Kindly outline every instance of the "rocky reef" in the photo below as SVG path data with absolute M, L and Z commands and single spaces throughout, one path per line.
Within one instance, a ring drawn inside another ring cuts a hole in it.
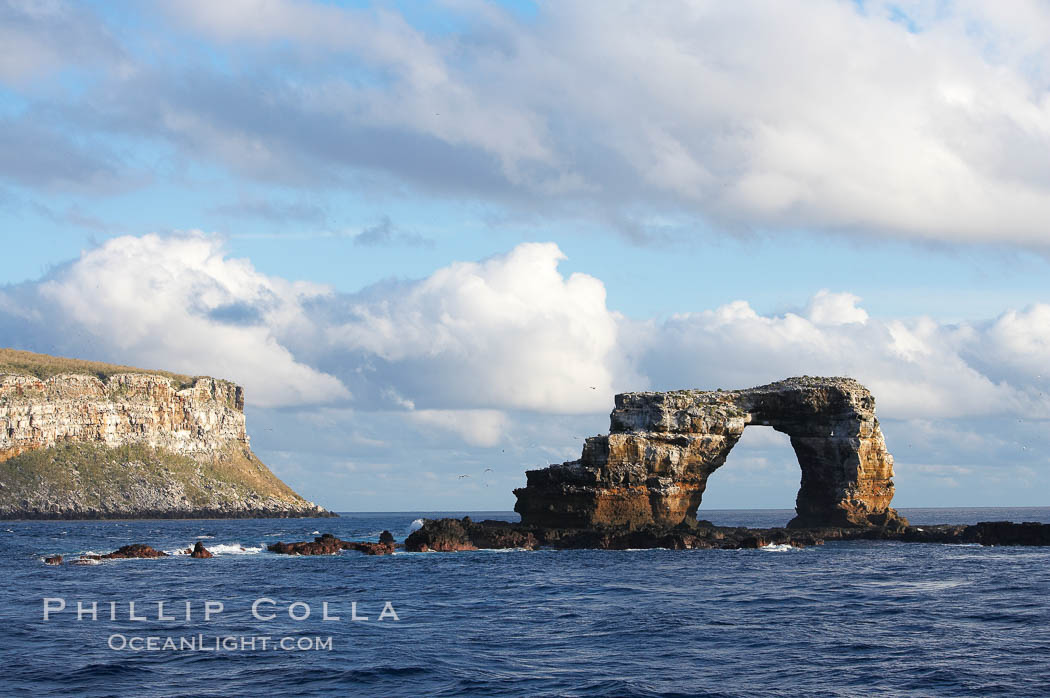
M 466 516 L 462 519 L 429 519 L 406 539 L 404 546 L 408 552 L 452 552 L 485 549 L 594 549 L 617 550 L 660 548 L 674 550 L 701 549 L 751 549 L 784 545 L 800 548 L 823 544 L 827 541 L 874 540 L 922 543 L 1039 546 L 1050 546 L 1050 524 L 1035 523 L 983 522 L 972 525 L 951 525 L 883 527 L 755 528 L 717 526 L 707 521 L 685 522 L 671 528 L 650 524 L 637 527 L 623 526 L 602 526 L 579 528 L 553 528 L 494 520 L 475 522 Z
M 88 364 L 96 374 L 53 372 L 86 363 L 2 349 L 4 362 L 0 363 L 0 518 L 174 518 L 326 516 L 331 514 L 300 497 L 277 478 L 252 453 L 246 429 L 243 389 L 230 382 L 207 377 L 191 378 L 162 373 L 106 370 L 106 364 Z
M 748 425 L 767 425 L 789 436 L 801 469 L 801 484 L 796 501 L 796 515 L 788 527 L 875 527 L 902 529 L 907 523 L 889 506 L 894 493 L 892 456 L 887 452 L 871 393 L 854 379 L 806 376 L 743 390 L 649 392 L 617 394 L 609 434 L 587 438 L 580 460 L 526 472 L 527 486 L 516 490 L 516 510 L 525 525 L 553 529 L 582 529 L 609 526 L 639 527 L 649 525 L 666 528 L 694 521 L 710 475 L 725 463 L 728 455 Z
M 384 531 L 379 542 L 345 541 L 329 533 L 325 533 L 311 541 L 288 543 L 278 542 L 268 545 L 267 549 L 271 552 L 290 555 L 331 555 L 336 554 L 343 550 L 352 550 L 364 553 L 368 555 L 388 555 L 393 553 L 396 548 L 392 534 L 388 531 Z

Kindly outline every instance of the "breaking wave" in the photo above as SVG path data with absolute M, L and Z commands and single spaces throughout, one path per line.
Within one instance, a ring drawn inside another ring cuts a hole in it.
M 218 555 L 231 554 L 258 554 L 264 550 L 263 546 L 246 546 L 236 542 L 231 544 L 217 544 L 213 546 L 208 546 L 208 550 L 214 554 Z
M 237 543 L 219 543 L 221 544 L 205 545 L 206 549 L 214 555 L 239 555 L 258 554 L 264 550 L 264 546 L 248 546 Z M 191 544 L 186 547 L 173 550 L 164 550 L 169 555 L 177 556 L 182 555 L 188 555 L 194 545 Z

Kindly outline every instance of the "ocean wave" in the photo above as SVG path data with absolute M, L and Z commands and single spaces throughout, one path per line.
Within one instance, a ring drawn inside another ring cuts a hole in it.
M 518 552 L 533 552 L 532 548 L 518 547 L 512 547 L 510 548 L 486 548 L 480 549 L 475 552 L 507 553 Z
M 205 546 L 208 551 L 214 555 L 235 555 L 258 554 L 264 550 L 263 546 L 246 546 L 239 543 L 220 543 Z M 163 552 L 173 556 L 187 556 L 194 546 L 190 545 L 186 547 L 172 550 L 166 550 Z
M 264 550 L 263 546 L 246 546 L 236 542 L 231 544 L 217 544 L 213 546 L 208 546 L 208 550 L 214 554 L 218 555 L 231 554 L 256 554 L 260 553 Z
M 633 548 L 611 549 L 609 550 L 614 550 L 617 552 L 640 552 L 654 550 L 660 550 L 665 551 L 670 550 L 670 548 L 662 547 L 653 547 L 651 548 Z
M 423 519 L 417 518 L 411 522 L 409 528 L 409 532 L 413 532 L 423 527 L 424 523 Z
M 803 548 L 798 548 L 789 544 L 769 544 L 758 548 L 761 550 L 771 552 L 784 552 L 799 551 Z

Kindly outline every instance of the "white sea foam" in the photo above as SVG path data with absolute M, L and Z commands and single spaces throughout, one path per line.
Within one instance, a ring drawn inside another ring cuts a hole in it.
M 207 549 L 214 554 L 218 555 L 233 554 L 257 554 L 263 551 L 264 547 L 260 546 L 255 547 L 243 545 L 239 543 L 231 544 L 217 544 L 213 546 L 207 546 Z
M 614 549 L 618 552 L 640 552 L 652 550 L 670 550 L 669 548 L 661 547 L 653 547 L 651 548 L 634 548 Z
M 246 546 L 239 543 L 231 543 L 227 544 L 219 543 L 221 544 L 205 545 L 206 549 L 214 555 L 235 555 L 256 554 L 263 551 L 263 547 Z M 169 555 L 177 556 L 189 554 L 193 547 L 191 544 L 186 547 L 173 550 L 164 550 Z
M 797 548 L 789 544 L 770 544 L 760 547 L 761 550 L 772 552 L 787 552 L 801 550 L 801 548 Z
M 493 548 L 481 549 L 477 552 L 503 553 L 522 552 L 530 552 L 534 551 L 530 548 L 520 547 L 515 547 L 511 548 Z
M 320 532 L 317 530 L 313 531 L 312 531 L 310 535 L 320 535 Z
M 416 519 L 412 521 L 409 527 L 409 532 L 413 532 L 422 528 L 424 524 L 423 519 Z

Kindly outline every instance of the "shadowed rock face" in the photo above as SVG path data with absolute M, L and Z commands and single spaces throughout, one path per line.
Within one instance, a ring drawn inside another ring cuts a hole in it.
M 792 527 L 843 526 L 900 526 L 906 524 L 889 505 L 894 494 L 892 461 L 874 413 L 874 399 L 867 389 L 852 379 L 801 377 L 745 390 L 652 392 L 619 394 L 611 418 L 610 434 L 586 439 L 580 460 L 527 472 L 527 487 L 515 490 L 518 500 L 515 508 L 525 524 L 549 527 L 586 527 L 600 525 L 673 525 L 695 519 L 710 474 L 723 465 L 747 425 L 767 425 L 790 436 L 802 473 Z

